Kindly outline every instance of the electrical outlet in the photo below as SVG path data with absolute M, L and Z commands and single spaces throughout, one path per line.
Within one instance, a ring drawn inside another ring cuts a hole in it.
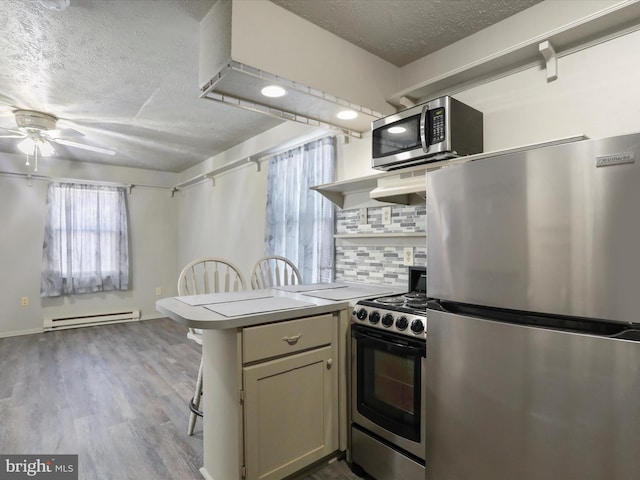
M 358 224 L 361 225 L 365 225 L 368 223 L 368 219 L 367 208 L 360 208 L 359 211 Z
M 155 294 L 156 296 L 160 296 L 162 295 L 162 291 L 161 287 L 156 287 L 155 290 Z
M 404 265 L 407 266 L 414 266 L 413 247 L 405 247 L 404 250 Z
M 382 207 L 382 224 L 385 225 L 390 225 L 391 223 L 391 208 L 390 206 L 388 207 Z
M 21 298 L 21 306 L 25 307 L 29 305 L 29 298 L 25 296 Z

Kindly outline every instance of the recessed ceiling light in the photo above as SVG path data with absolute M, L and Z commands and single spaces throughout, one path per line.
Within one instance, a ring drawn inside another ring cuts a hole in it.
M 337 115 L 338 118 L 345 120 L 355 119 L 358 115 L 356 111 L 350 110 L 346 110 L 339 112 Z
M 279 86 L 275 85 L 271 85 L 264 87 L 261 91 L 262 95 L 274 98 L 283 96 L 286 94 L 286 90 L 283 88 Z
M 389 133 L 394 134 L 404 133 L 406 130 L 406 128 L 405 127 L 395 126 L 394 127 L 390 127 L 388 130 Z

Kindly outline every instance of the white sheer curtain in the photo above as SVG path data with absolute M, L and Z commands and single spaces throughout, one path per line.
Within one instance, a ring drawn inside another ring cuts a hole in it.
M 317 192 L 309 189 L 310 186 L 328 183 L 334 181 L 335 161 L 335 137 L 325 137 L 272 157 L 269 162 L 265 235 L 265 251 L 267 255 L 281 255 L 293 261 L 299 269 L 303 283 L 331 282 L 333 278 L 334 243 L 333 239 L 334 221 L 334 205 Z
M 63 295 L 115 290 L 129 290 L 128 224 L 125 187 L 117 187 L 63 183 L 50 183 L 48 190 L 45 230 L 43 249 L 41 283 L 41 297 L 53 297 Z

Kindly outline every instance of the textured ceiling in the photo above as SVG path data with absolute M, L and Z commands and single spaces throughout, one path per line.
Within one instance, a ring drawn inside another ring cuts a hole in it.
M 543 0 L 270 0 L 274 3 L 397 66 L 403 66 L 485 28 L 536 4 Z
M 60 117 L 59 128 L 73 128 L 85 135 L 67 137 L 75 142 L 114 149 L 117 153 L 114 157 L 55 145 L 59 156 L 69 159 L 178 172 L 280 123 L 276 120 L 232 107 L 200 99 L 198 80 L 198 24 L 216 0 L 73 0 L 66 10 L 59 12 L 44 9 L 38 0 L 0 0 L 0 7 L 0 120 L 0 127 L 16 128 L 12 113 L 15 107 L 48 112 Z M 0 139 L 0 150 L 14 152 L 16 140 Z
M 115 150 L 117 155 L 111 156 L 55 145 L 59 157 L 82 161 L 179 172 L 280 123 L 273 118 L 199 98 L 198 77 L 198 24 L 216 0 L 71 0 L 67 10 L 58 12 L 45 9 L 39 0 L 0 0 L 0 127 L 15 128 L 12 111 L 17 108 L 44 111 L 58 116 L 69 140 Z M 402 65 L 479 30 L 537 2 L 531 0 L 273 0 L 277 4 L 398 65 Z M 0 153 L 16 153 L 16 139 L 0 139 Z

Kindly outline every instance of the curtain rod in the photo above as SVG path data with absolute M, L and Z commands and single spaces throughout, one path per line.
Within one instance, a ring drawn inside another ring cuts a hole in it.
M 270 152 L 259 157 L 260 161 L 267 159 L 271 157 L 285 153 L 289 151 L 303 146 L 309 143 L 325 138 L 335 138 L 335 134 L 329 134 L 323 133 L 315 137 L 311 137 L 301 142 L 282 149 L 274 152 Z
M 149 184 L 145 184 L 134 182 L 130 183 L 114 182 L 98 181 L 78 179 L 58 177 L 52 177 L 44 175 L 19 172 L 14 172 L 0 171 L 0 176 L 13 177 L 25 177 L 28 181 L 35 180 L 54 181 L 58 182 L 79 183 L 94 185 L 113 186 L 125 187 L 129 189 L 129 193 L 133 187 L 139 187 L 172 190 L 172 186 L 166 186 Z
M 278 151 L 270 153 L 249 156 L 238 159 L 213 169 L 205 173 L 198 174 L 171 187 L 172 195 L 179 190 L 196 185 L 208 180 L 213 181 L 215 176 L 221 173 L 231 170 L 235 168 L 253 163 L 259 172 L 260 168 L 260 163 L 274 156 L 305 145 L 308 143 L 319 140 L 323 138 L 335 138 L 336 135 L 324 133 L 307 139 Z
M 259 164 L 262 159 L 260 158 L 253 158 L 253 156 L 248 156 L 228 163 L 213 169 L 205 173 L 202 173 L 181 182 L 171 187 L 172 193 L 186 187 L 192 186 L 207 180 L 212 180 L 216 175 L 244 165 L 254 164 L 259 172 L 260 168 Z

